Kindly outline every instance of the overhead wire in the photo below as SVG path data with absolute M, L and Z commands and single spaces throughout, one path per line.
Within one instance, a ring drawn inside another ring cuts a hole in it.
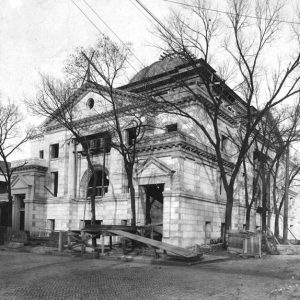
M 176 40 L 178 39 L 173 35 L 173 33 L 169 31 L 166 27 L 152 12 L 143 4 L 138 0 L 134 0 L 151 16 L 152 20 L 153 19 L 171 36 Z
M 162 0 L 165 2 L 194 8 L 200 8 L 203 10 L 215 12 L 229 15 L 236 16 L 237 14 L 230 12 L 222 10 L 215 9 L 211 8 L 207 8 L 202 6 L 198 6 L 186 3 L 173 0 Z M 273 19 L 269 18 L 259 17 L 252 15 L 243 14 L 239 14 L 239 16 L 255 19 L 267 21 L 276 21 L 284 23 L 300 25 L 300 22 L 290 21 L 279 19 Z
M 140 60 L 130 48 L 123 41 L 109 25 L 105 22 L 103 18 L 100 17 L 100 16 L 90 4 L 85 0 L 82 1 L 90 8 L 90 9 L 99 19 L 114 35 L 123 45 L 126 49 L 130 51 L 135 58 L 141 65 L 141 67 L 145 67 L 144 63 Z
M 102 34 L 103 34 L 99 27 L 93 22 L 81 8 L 76 4 L 74 0 L 71 0 L 72 2 L 80 11 L 91 24 Z M 129 61 L 128 63 L 137 73 L 138 71 Z M 103 23 L 105 24 L 104 21 Z

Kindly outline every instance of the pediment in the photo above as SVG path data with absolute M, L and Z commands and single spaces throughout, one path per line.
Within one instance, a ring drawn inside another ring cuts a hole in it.
M 27 188 L 32 186 L 33 184 L 29 178 L 29 180 L 23 176 L 21 175 L 19 175 L 15 177 L 12 183 L 12 189 L 22 189 Z
M 166 164 L 160 160 L 154 157 L 150 157 L 143 163 L 138 167 L 137 174 L 138 177 L 150 177 L 167 176 L 171 176 L 171 175 L 176 172 L 173 170 Z
M 97 115 L 105 112 L 111 110 L 111 104 L 105 99 L 104 94 L 100 95 L 96 88 L 92 87 L 87 84 L 80 88 L 76 91 L 71 98 L 72 103 L 73 101 L 72 115 L 73 121 L 79 120 Z M 58 124 L 56 120 L 50 120 L 49 118 L 44 122 L 43 126 L 54 126 Z M 90 105 L 91 101 L 89 100 L 92 99 L 93 105 Z

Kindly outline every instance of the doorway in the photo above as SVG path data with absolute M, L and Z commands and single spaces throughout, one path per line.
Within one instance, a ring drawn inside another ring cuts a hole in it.
M 164 184 L 153 184 L 149 185 L 144 185 L 146 197 L 145 206 L 145 225 L 153 225 L 152 229 L 153 227 L 154 239 L 161 240 L 162 238 L 163 213 L 163 198 Z
M 18 227 L 17 225 L 18 230 L 23 231 L 25 230 L 25 202 L 24 202 L 26 195 L 24 194 L 20 194 L 16 195 L 16 205 L 18 212 L 19 217 L 17 221 L 18 221 Z

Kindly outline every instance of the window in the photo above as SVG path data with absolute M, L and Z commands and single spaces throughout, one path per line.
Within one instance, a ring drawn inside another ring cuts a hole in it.
M 104 173 L 104 179 L 102 174 L 103 174 L 102 170 L 98 170 L 97 172 L 96 170 L 96 192 L 95 196 L 102 196 L 106 193 L 108 192 L 109 180 L 107 174 Z M 87 195 L 89 197 L 91 196 L 93 188 L 94 174 L 90 179 L 88 186 Z
M 111 137 L 109 133 L 107 132 L 103 132 L 101 133 L 94 134 L 87 136 L 85 136 L 85 140 L 84 142 L 87 146 L 89 150 L 90 154 L 97 154 L 105 152 L 105 153 L 109 153 L 111 148 Z M 85 151 L 82 151 L 82 155 L 86 155 Z
M 89 98 L 87 102 L 88 103 L 86 103 L 88 108 L 91 109 L 95 106 L 94 105 L 95 102 L 93 98 Z
M 137 127 L 134 127 L 126 129 L 127 137 L 127 143 L 128 145 L 132 145 L 134 144 L 137 137 L 136 128 Z
M 45 151 L 41 150 L 39 152 L 39 158 L 42 159 L 44 158 L 44 152 Z
M 221 149 L 222 151 L 226 151 L 228 146 L 229 138 L 227 136 L 223 135 L 222 134 L 221 141 Z
M 53 196 L 56 197 L 57 197 L 58 189 L 58 173 L 57 171 L 55 172 L 51 172 L 51 189 L 53 192 Z
M 48 230 L 53 231 L 55 231 L 55 219 L 49 219 L 48 218 L 47 223 Z
M 80 222 L 82 226 L 80 227 L 87 227 L 91 226 L 91 220 L 81 220 Z M 101 225 L 103 221 L 104 220 L 95 220 L 94 226 L 95 225 Z
M 173 124 L 166 125 L 166 132 L 169 132 L 167 133 L 172 132 L 178 131 L 178 127 L 177 123 Z
M 58 158 L 59 156 L 59 144 L 52 144 L 54 145 L 50 145 L 50 158 Z

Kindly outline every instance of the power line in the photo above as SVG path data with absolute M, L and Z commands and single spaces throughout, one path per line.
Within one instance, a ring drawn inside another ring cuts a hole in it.
M 208 11 L 217 12 L 215 13 L 220 13 L 228 15 L 236 16 L 237 14 L 230 12 L 226 11 L 203 7 L 176 1 L 174 0 L 162 0 L 170 3 L 184 6 L 201 9 Z M 268 21 L 276 21 L 284 23 L 300 25 L 300 22 L 290 21 L 289 21 L 278 19 L 272 18 L 274 19 L 260 17 L 254 16 L 253 15 L 239 14 L 239 16 L 245 17 L 253 19 Z
M 145 18 L 146 18 L 151 22 L 153 21 L 144 13 L 142 9 L 140 9 L 140 7 L 135 4 L 133 0 L 129 0 L 133 5 L 134 6 L 142 13 L 140 14 L 143 14 Z
M 101 30 L 99 28 L 85 13 L 75 2 L 74 0 L 71 0 L 72 2 L 80 11 L 91 24 L 102 34 L 103 34 Z M 128 61 L 128 64 L 138 73 L 137 69 Z
M 177 41 L 177 39 L 173 34 L 173 33 L 168 30 L 160 20 L 156 17 L 155 16 L 151 11 L 138 0 L 134 0 L 152 17 L 150 18 L 153 18 L 167 33 L 171 36 L 172 36 L 175 41 Z
M 100 20 L 115 36 L 124 46 L 127 50 L 129 50 L 136 59 L 141 65 L 142 67 L 146 67 L 145 66 L 143 63 L 134 53 L 122 40 L 114 31 L 100 16 L 86 0 L 83 0 L 84 2 L 93 12 Z

